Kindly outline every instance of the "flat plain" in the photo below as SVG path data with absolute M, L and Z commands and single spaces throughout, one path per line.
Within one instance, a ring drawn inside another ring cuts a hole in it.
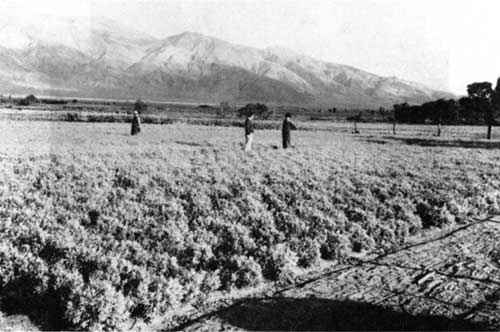
M 185 125 L 144 125 L 140 135 L 130 137 L 127 123 L 92 123 L 1 121 L 0 126 L 0 261 L 1 309 L 8 314 L 27 314 L 40 328 L 117 329 L 134 321 L 167 323 L 182 308 L 198 308 L 215 298 L 221 298 L 238 291 L 255 289 L 274 282 L 285 284 L 300 274 L 328 265 L 340 266 L 353 257 L 387 253 L 406 246 L 414 237 L 470 224 L 473 220 L 500 213 L 500 169 L 499 140 L 482 140 L 484 127 L 445 127 L 442 137 L 434 137 L 432 126 L 399 126 L 395 137 L 390 124 L 360 124 L 361 135 L 352 135 L 347 124 L 293 132 L 292 149 L 281 150 L 279 130 L 257 130 L 253 152 L 242 152 L 243 134 L 241 128 Z M 492 247 L 488 253 L 493 265 L 497 256 Z M 25 303 L 33 304 L 27 313 Z M 298 296 L 291 290 L 289 297 Z M 439 312 L 435 315 L 454 315 Z M 256 326 L 240 325 L 252 329 Z

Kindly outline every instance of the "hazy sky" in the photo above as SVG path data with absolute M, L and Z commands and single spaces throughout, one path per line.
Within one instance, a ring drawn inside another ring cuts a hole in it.
M 213 36 L 232 42 L 262 48 L 267 46 L 280 45 L 323 60 L 350 65 L 386 76 L 394 76 L 423 83 L 432 87 L 463 94 L 468 83 L 487 80 L 495 83 L 500 74 L 500 0 L 453 1 L 441 0 L 426 1 L 418 0 L 353 0 L 349 1 L 321 0 L 117 0 L 16 0 L 2 0 L 0 11 L 20 11 L 30 8 L 35 11 L 64 16 L 104 16 L 158 37 L 164 37 L 186 31 L 194 31 Z

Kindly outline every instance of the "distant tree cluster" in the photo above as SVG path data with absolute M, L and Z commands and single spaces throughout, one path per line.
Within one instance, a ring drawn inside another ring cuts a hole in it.
M 407 103 L 398 104 L 394 105 L 394 115 L 397 122 L 404 123 L 439 123 L 454 124 L 460 122 L 459 120 L 466 115 L 470 111 L 467 109 L 461 109 L 458 102 L 452 99 L 447 100 L 443 99 L 439 99 L 439 100 L 428 102 L 421 105 L 410 105 Z
M 68 102 L 67 100 L 59 99 L 41 99 L 40 101 L 45 104 L 63 105 L 68 104 Z
M 32 104 L 40 102 L 39 101 L 37 97 L 35 97 L 32 93 L 24 98 L 20 100 L 19 100 L 18 104 L 22 106 L 27 106 Z
M 258 118 L 265 119 L 267 119 L 273 114 L 273 110 L 269 110 L 268 107 L 264 104 L 255 103 L 255 104 L 251 103 L 246 105 L 238 110 L 238 116 L 241 117 L 246 116 L 252 113 Z
M 69 103 L 69 101 L 63 99 L 43 98 L 40 99 L 35 96 L 36 95 L 30 94 L 25 97 L 17 101 L 18 105 L 22 106 L 26 106 L 34 104 L 39 103 L 54 105 L 65 105 Z M 2 102 L 10 102 L 12 98 L 9 96 L 8 100 L 2 99 Z M 74 103 L 77 103 L 77 99 L 74 99 L 70 102 Z
M 147 109 L 147 104 L 141 99 L 137 99 L 134 104 L 134 111 L 136 111 L 140 113 L 146 111 Z
M 394 110 L 394 118 L 397 122 L 421 124 L 426 123 L 433 123 L 439 126 L 442 124 L 479 124 L 488 126 L 487 138 L 491 138 L 491 127 L 497 124 L 496 117 L 500 115 L 500 77 L 494 90 L 491 82 L 476 82 L 468 85 L 467 90 L 468 96 L 463 97 L 458 100 L 450 99 L 440 99 L 419 105 L 410 105 L 407 103 L 397 104 L 393 106 Z

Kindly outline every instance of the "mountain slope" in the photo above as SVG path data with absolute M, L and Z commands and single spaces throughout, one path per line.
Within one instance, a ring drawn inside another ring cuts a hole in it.
M 160 40 L 132 30 L 109 20 L 97 19 L 86 19 L 35 18 L 0 22 L 0 80 L 4 89 L 1 93 L 21 93 L 32 92 L 68 96 L 127 98 L 182 99 L 191 101 L 210 102 L 228 101 L 238 103 L 257 101 L 284 104 L 317 105 L 328 105 L 340 107 L 371 107 L 387 106 L 397 102 L 420 103 L 440 97 L 452 97 L 450 94 L 435 91 L 419 84 L 398 79 L 378 76 L 352 67 L 325 62 L 284 49 L 275 47 L 262 50 L 232 43 L 197 33 L 187 32 Z
M 147 48 L 156 39 L 123 26 L 111 20 L 99 18 L 84 18 L 74 19 L 45 16 L 32 16 L 28 14 L 25 18 L 7 18 L 0 25 L 0 46 L 12 50 L 23 51 L 43 46 L 49 46 L 53 47 L 60 46 L 80 52 L 94 60 L 105 61 L 112 66 L 129 65 L 139 60 Z

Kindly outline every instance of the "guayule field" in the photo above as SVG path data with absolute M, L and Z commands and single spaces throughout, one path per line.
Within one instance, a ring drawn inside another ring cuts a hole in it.
M 130 137 L 128 124 L 0 121 L 0 309 L 14 312 L 30 304 L 32 316 L 56 328 L 100 329 L 119 328 L 125 321 L 136 318 L 148 321 L 182 306 L 202 303 L 212 293 L 249 287 L 290 277 L 302 268 L 314 268 L 324 261 L 340 261 L 353 253 L 388 250 L 402 244 L 423 229 L 467 222 L 470 217 L 500 212 L 500 156 L 497 142 L 460 141 L 455 138 L 409 137 L 367 136 L 329 131 L 298 131 L 293 133 L 294 150 L 285 151 L 276 148 L 281 138 L 277 130 L 257 130 L 254 152 L 242 152 L 243 129 L 181 125 L 144 125 L 140 136 Z M 459 137 L 483 129 L 459 127 L 448 129 Z

